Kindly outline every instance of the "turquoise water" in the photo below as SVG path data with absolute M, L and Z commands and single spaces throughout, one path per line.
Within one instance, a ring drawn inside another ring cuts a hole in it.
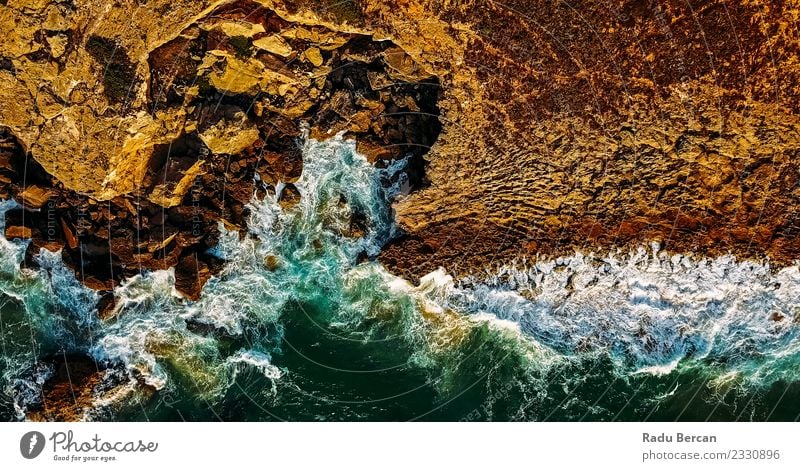
M 174 291 L 172 271 L 145 273 L 116 288 L 118 305 L 111 321 L 99 322 L 94 311 L 96 295 L 80 285 L 55 253 L 39 254 L 40 270 L 19 269 L 24 243 L 0 240 L 0 389 L 0 417 L 17 421 L 38 401 L 40 386 L 52 372 L 41 359 L 67 355 L 90 355 L 105 369 L 109 382 L 122 383 L 112 394 L 99 394 L 86 420 L 796 420 L 799 413 L 800 275 L 796 266 L 776 272 L 765 266 L 725 257 L 708 261 L 664 253 L 654 246 L 630 253 L 605 255 L 577 254 L 557 260 L 487 268 L 486 275 L 454 282 L 443 269 L 427 275 L 417 287 L 389 273 L 373 258 L 396 233 L 389 203 L 407 188 L 400 161 L 378 170 L 355 151 L 355 144 L 338 138 L 323 143 L 310 140 L 304 146 L 304 172 L 297 186 L 303 198 L 296 207 L 283 211 L 273 195 L 252 203 L 249 237 L 224 232 L 216 254 L 228 261 L 225 270 L 208 283 L 199 302 L 187 302 Z

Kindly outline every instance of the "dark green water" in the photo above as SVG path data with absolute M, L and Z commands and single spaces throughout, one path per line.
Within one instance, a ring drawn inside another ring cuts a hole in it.
M 93 311 L 95 295 L 78 284 L 53 253 L 40 254 L 42 269 L 34 272 L 18 269 L 23 243 L 1 240 L 0 295 L 0 417 L 8 421 L 23 418 L 25 409 L 36 406 L 51 358 L 80 355 L 93 358 L 117 388 L 115 397 L 100 393 L 86 420 L 559 420 L 797 420 L 800 409 L 799 271 L 796 266 L 774 274 L 766 267 L 725 258 L 706 261 L 662 254 L 656 248 L 610 257 L 576 255 L 548 263 L 503 268 L 457 285 L 441 270 L 428 275 L 417 287 L 389 274 L 378 262 L 355 262 L 374 256 L 394 234 L 389 203 L 404 185 L 399 168 L 375 169 L 354 151 L 354 144 L 338 140 L 306 144 L 300 204 L 286 213 L 271 199 L 252 204 L 251 237 L 224 236 L 217 251 L 229 262 L 224 272 L 208 283 L 199 302 L 188 302 L 174 295 L 171 272 L 146 273 L 117 289 L 119 301 L 115 321 L 99 322 Z M 350 232 L 350 220 L 355 213 L 367 221 L 366 234 Z

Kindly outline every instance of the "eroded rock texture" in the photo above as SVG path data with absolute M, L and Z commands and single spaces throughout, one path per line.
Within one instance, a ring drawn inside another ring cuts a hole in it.
M 479 84 L 471 100 L 461 102 L 462 110 L 444 104 L 442 145 L 433 149 L 428 174 L 432 186 L 396 205 L 399 220 L 410 236 L 385 252 L 384 259 L 408 275 L 421 275 L 441 264 L 464 275 L 516 258 L 569 253 L 575 248 L 604 252 L 610 248 L 659 241 L 667 250 L 712 255 L 732 252 L 743 257 L 769 258 L 778 266 L 800 257 L 800 188 L 798 184 L 798 2 L 732 1 L 540 1 L 514 0 L 505 2 L 479 1 L 440 1 L 427 4 L 445 24 L 459 25 L 462 47 L 454 62 Z M 454 78 L 442 81 L 446 91 L 460 78 L 457 70 Z
M 14 36 L 0 45 L 0 122 L 4 127 L 4 152 L 28 154 L 43 174 L 31 189 L 10 177 L 2 190 L 32 204 L 53 202 L 91 216 L 81 219 L 60 211 L 55 244 L 92 247 L 65 250 L 65 259 L 112 260 L 113 273 L 83 272 L 104 288 L 141 268 L 177 266 L 179 289 L 194 294 L 219 264 L 204 253 L 215 241 L 217 220 L 244 230 L 245 203 L 252 195 L 270 192 L 277 181 L 292 182 L 303 168 L 295 143 L 303 120 L 311 124 L 311 136 L 324 137 L 343 129 L 358 138 L 362 150 L 376 160 L 414 151 L 417 191 L 395 204 L 396 218 L 408 235 L 389 246 L 380 257 L 392 269 L 413 278 L 442 265 L 455 274 L 475 273 L 512 259 L 569 253 L 576 248 L 599 251 L 657 241 L 670 250 L 712 255 L 731 252 L 744 257 L 768 257 L 778 266 L 800 257 L 798 206 L 798 2 L 637 0 L 587 1 L 472 0 L 230 1 L 125 1 L 107 8 L 87 2 L 9 1 L 0 7 L 0 24 Z M 10 235 L 33 236 L 49 227 L 19 222 Z
M 26 404 L 28 409 L 26 417 L 29 421 L 83 421 L 95 419 L 97 415 L 105 413 L 105 409 L 116 407 L 113 403 L 115 399 L 130 398 L 136 393 L 138 399 L 145 399 L 153 394 L 153 389 L 144 385 L 133 388 L 129 379 L 118 370 L 105 368 L 90 358 L 82 355 L 62 355 L 45 359 L 36 366 L 40 368 L 47 368 L 47 378 L 41 386 L 41 395 L 34 403 Z

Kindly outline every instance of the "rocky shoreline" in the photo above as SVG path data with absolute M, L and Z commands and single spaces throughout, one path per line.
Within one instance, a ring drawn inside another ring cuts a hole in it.
M 128 165 L 140 167 L 137 175 L 131 174 L 133 190 L 106 199 L 73 189 L 43 167 L 8 128 L 0 129 L 1 172 L 0 196 L 17 199 L 21 206 L 7 214 L 6 238 L 31 239 L 24 263 L 32 265 L 40 249 L 62 250 L 63 260 L 89 288 L 107 292 L 124 279 L 147 270 L 175 268 L 176 288 L 189 299 L 197 299 L 205 282 L 224 265 L 209 251 L 218 244 L 218 223 L 245 234 L 250 199 L 276 196 L 286 208 L 296 203 L 300 196 L 292 183 L 302 174 L 301 142 L 305 135 L 323 140 L 339 133 L 358 140 L 360 150 L 377 163 L 410 156 L 409 173 L 413 187 L 424 184 L 423 156 L 438 137 L 438 81 L 391 41 L 378 41 L 370 36 L 290 23 L 256 3 L 240 2 L 223 7 L 187 27 L 174 39 L 150 52 L 147 100 L 137 112 L 126 94 L 142 84 L 133 80 L 130 91 L 119 88 L 118 80 L 130 81 L 133 67 L 124 48 L 113 40 L 94 35 L 87 40 L 86 51 L 103 71 L 103 91 L 108 101 L 142 117 L 175 128 L 168 136 L 135 136 L 149 141 L 150 155 L 135 154 Z M 113 299 L 105 296 L 100 312 L 113 308 Z
M 468 275 L 516 260 L 556 257 L 580 251 L 597 253 L 638 247 L 656 240 L 668 252 L 715 256 L 731 253 L 742 259 L 767 260 L 777 268 L 800 260 L 800 175 L 796 161 L 800 151 L 800 102 L 795 91 L 800 71 L 796 61 L 800 40 L 792 27 L 798 6 L 761 1 L 729 1 L 691 2 L 632 0 L 605 2 L 438 2 L 437 17 L 448 24 L 458 24 L 473 32 L 464 43 L 460 60 L 482 86 L 474 99 L 462 103 L 459 112 L 443 105 L 443 122 L 459 121 L 444 128 L 441 145 L 433 149 L 427 173 L 432 185 L 396 205 L 398 222 L 410 235 L 383 252 L 383 261 L 412 280 L 442 265 L 455 275 Z M 467 165 L 458 150 L 469 149 Z M 457 81 L 443 78 L 445 89 Z
M 33 266 L 39 249 L 58 251 L 79 280 L 102 294 L 98 310 L 102 318 L 114 310 L 112 289 L 125 279 L 146 270 L 175 268 L 176 287 L 187 299 L 197 299 L 205 282 L 224 265 L 208 251 L 218 243 L 218 224 L 246 235 L 249 200 L 275 196 L 288 208 L 302 197 L 293 185 L 304 168 L 298 142 L 306 135 L 323 140 L 343 131 L 375 163 L 409 156 L 412 193 L 394 203 L 395 218 L 405 235 L 389 244 L 379 257 L 388 269 L 413 281 L 441 266 L 458 277 L 477 274 L 511 261 L 637 247 L 655 241 L 669 252 L 765 259 L 778 268 L 800 260 L 800 126 L 798 5 L 757 0 L 700 2 L 629 0 L 579 2 L 512 0 L 501 3 L 472 0 L 321 0 L 123 1 L 110 8 L 76 0 L 0 1 L 0 26 L 11 34 L 0 46 L 0 197 L 21 204 L 7 213 L 6 238 L 31 240 L 24 263 Z M 45 389 L 50 404 L 70 404 L 60 367 Z M 100 384 L 83 357 L 81 380 L 86 392 Z M 69 417 L 81 417 L 81 405 Z
M 43 171 L 43 180 L 27 191 L 28 203 L 38 204 L 54 190 L 68 211 L 55 221 L 56 242 L 37 237 L 33 245 L 65 246 L 67 263 L 96 266 L 78 273 L 90 286 L 105 289 L 141 269 L 177 266 L 179 289 L 192 298 L 220 264 L 205 252 L 216 243 L 216 223 L 245 231 L 246 201 L 286 182 L 286 205 L 299 198 L 291 183 L 303 169 L 297 145 L 302 121 L 311 124 L 310 137 L 325 138 L 341 130 L 358 140 L 360 150 L 376 160 L 412 154 L 412 175 L 417 191 L 395 204 L 396 220 L 407 235 L 386 248 L 380 259 L 392 270 L 413 280 L 441 266 L 459 276 L 518 259 L 637 246 L 657 240 L 666 250 L 714 256 L 729 253 L 782 266 L 800 258 L 800 192 L 795 161 L 800 149 L 799 104 L 792 87 L 800 69 L 790 58 L 798 53 L 798 39 L 789 26 L 795 8 L 760 1 L 736 2 L 717 0 L 701 6 L 639 0 L 583 3 L 579 9 L 555 2 L 506 4 L 415 0 L 392 2 L 279 2 L 265 1 L 155 2 L 137 6 L 133 23 L 144 31 L 141 37 L 119 30 L 126 5 L 94 24 L 92 5 L 41 2 L 37 7 L 3 4 L 1 20 L 27 25 L 0 49 L 3 140 L 12 148 L 22 148 Z M 29 215 L 34 227 L 11 225 L 10 237 L 52 231 L 40 217 Z M 6 165 L 6 192 L 20 199 L 25 188 L 9 189 L 15 170 Z M 83 236 L 89 251 L 79 253 L 69 247 Z

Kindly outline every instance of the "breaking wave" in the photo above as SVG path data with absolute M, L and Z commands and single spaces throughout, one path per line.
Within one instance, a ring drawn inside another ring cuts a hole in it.
M 303 174 L 296 184 L 302 198 L 289 210 L 279 204 L 280 192 L 251 202 L 248 237 L 224 230 L 215 254 L 228 262 L 222 272 L 208 281 L 198 302 L 187 301 L 176 292 L 172 270 L 146 272 L 127 280 L 115 289 L 116 306 L 111 319 L 99 321 L 96 311 L 97 294 L 82 286 L 54 253 L 41 251 L 37 269 L 20 268 L 26 242 L 0 240 L 0 336 L 2 340 L 0 414 L 18 419 L 40 402 L 43 385 L 54 373 L 46 358 L 80 352 L 126 380 L 129 393 L 97 397 L 95 419 L 230 420 L 593 420 L 667 418 L 771 419 L 789 417 L 783 408 L 798 391 L 800 311 L 800 273 L 797 265 L 775 272 L 768 265 L 737 261 L 732 257 L 706 259 L 667 254 L 655 246 L 630 253 L 601 256 L 581 254 L 533 264 L 521 264 L 456 282 L 441 269 L 423 277 L 417 286 L 389 273 L 374 257 L 399 231 L 393 224 L 390 202 L 408 187 L 401 160 L 377 169 L 355 150 L 355 143 L 339 137 L 325 142 L 305 141 Z M 15 205 L 6 201 L 0 213 Z

